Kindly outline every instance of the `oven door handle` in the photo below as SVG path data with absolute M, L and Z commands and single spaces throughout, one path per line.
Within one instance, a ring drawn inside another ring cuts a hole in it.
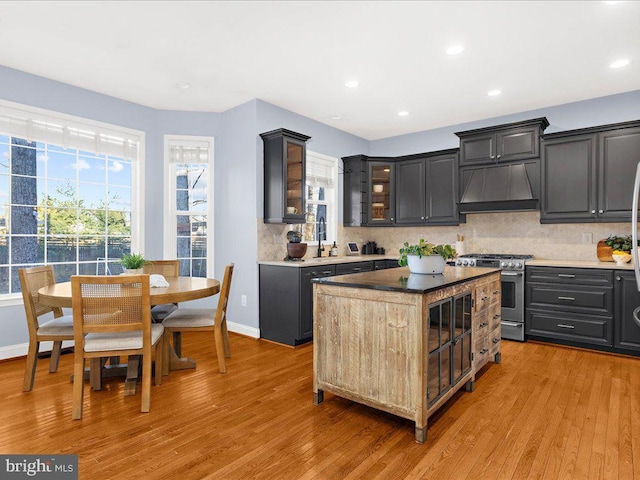
M 525 325 L 523 323 L 504 321 L 503 321 L 500 323 L 507 326 L 516 327 L 521 327 Z
M 501 272 L 501 275 L 504 276 L 514 276 L 521 277 L 522 275 L 522 273 L 520 272 Z

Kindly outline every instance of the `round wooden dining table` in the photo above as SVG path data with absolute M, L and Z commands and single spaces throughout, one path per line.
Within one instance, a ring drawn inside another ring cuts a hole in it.
M 166 287 L 154 287 L 150 288 L 150 293 L 151 305 L 157 305 L 182 302 L 204 298 L 215 295 L 220 292 L 220 282 L 214 279 L 194 277 L 165 277 L 170 286 Z M 64 282 L 44 287 L 38 290 L 38 301 L 43 304 L 55 307 L 72 308 L 71 282 Z
M 150 287 L 150 300 L 152 306 L 173 303 L 177 303 L 209 297 L 217 294 L 220 290 L 220 282 L 214 279 L 194 277 L 166 277 L 169 287 Z M 63 282 L 43 287 L 38 290 L 38 302 L 54 307 L 72 308 L 72 297 L 71 282 Z M 114 376 L 126 373 L 125 392 L 126 397 L 136 393 L 139 357 L 129 359 L 128 365 L 116 365 L 112 368 L 102 368 L 102 376 Z M 195 361 L 188 358 L 179 358 L 174 349 L 170 348 L 170 369 L 175 370 L 195 368 Z M 100 380 L 92 379 L 92 386 L 96 389 L 100 389 Z

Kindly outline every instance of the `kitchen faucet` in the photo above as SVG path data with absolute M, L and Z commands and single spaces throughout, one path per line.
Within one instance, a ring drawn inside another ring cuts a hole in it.
M 324 251 L 324 247 L 322 245 L 322 235 L 326 235 L 326 222 L 324 216 L 320 216 L 317 221 L 318 225 L 318 232 L 317 230 L 318 241 L 317 258 L 320 258 L 322 255 L 322 251 Z

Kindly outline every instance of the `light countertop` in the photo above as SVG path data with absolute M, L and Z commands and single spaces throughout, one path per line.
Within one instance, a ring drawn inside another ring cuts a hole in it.
M 259 266 L 260 265 L 283 266 L 296 268 L 320 265 L 325 265 L 351 263 L 365 262 L 377 260 L 398 260 L 398 255 L 374 255 L 343 256 L 333 257 L 311 258 L 305 258 L 304 261 L 258 261 Z
M 526 262 L 526 267 L 535 266 L 562 267 L 577 268 L 591 268 L 617 270 L 633 270 L 634 266 L 633 261 L 622 265 L 619 265 L 614 262 L 587 261 L 565 260 L 554 260 L 534 259 Z

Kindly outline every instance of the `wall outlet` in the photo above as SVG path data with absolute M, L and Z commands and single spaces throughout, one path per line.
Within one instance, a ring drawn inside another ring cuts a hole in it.
M 585 244 L 592 244 L 593 242 L 593 234 L 591 233 L 583 233 L 582 236 L 582 243 Z
M 246 307 L 247 305 L 247 296 L 245 295 L 241 295 L 241 305 L 242 307 Z

